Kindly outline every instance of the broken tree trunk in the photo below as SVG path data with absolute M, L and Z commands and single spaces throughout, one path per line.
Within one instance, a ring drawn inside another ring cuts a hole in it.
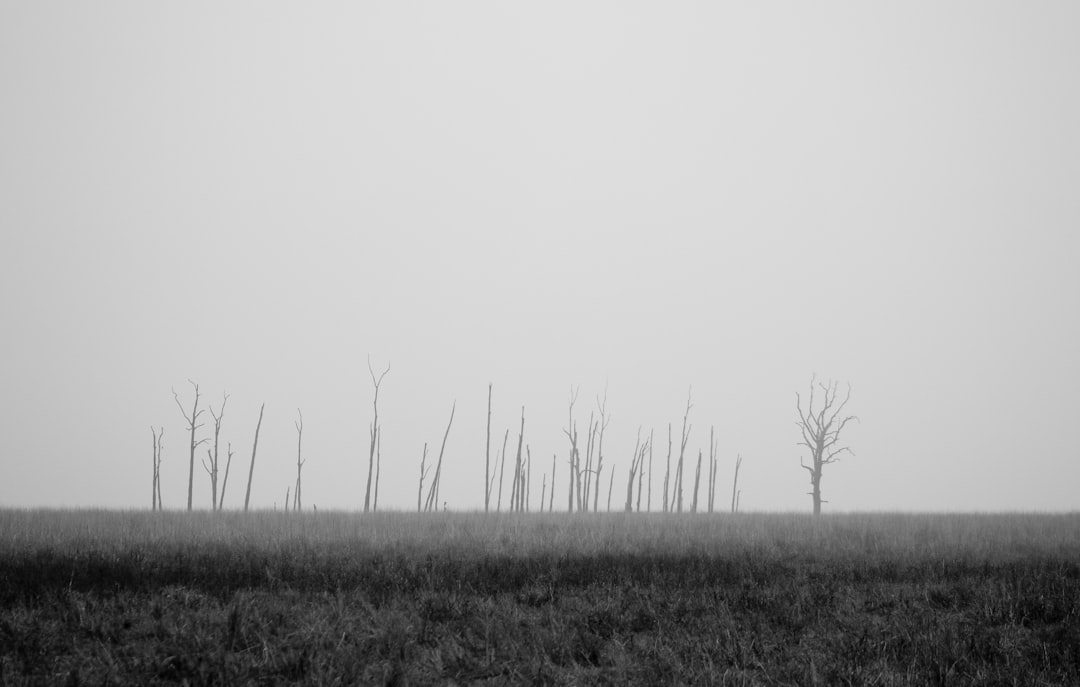
M 249 508 L 250 497 L 257 447 L 258 438 L 265 407 L 265 402 L 260 407 L 260 413 L 255 433 L 250 464 L 244 503 L 244 511 L 247 512 Z

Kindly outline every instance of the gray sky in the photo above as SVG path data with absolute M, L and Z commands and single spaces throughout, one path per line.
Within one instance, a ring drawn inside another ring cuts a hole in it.
M 799 466 L 794 398 L 813 374 L 852 383 L 851 457 L 825 472 L 826 510 L 1077 509 L 1080 457 L 1073 431 L 1080 413 L 1080 48 L 1076 2 L 734 3 L 702 2 L 61 3 L 0 1 L 0 505 L 148 507 L 152 425 L 166 427 L 162 493 L 167 507 L 183 506 L 187 487 L 186 436 L 170 388 L 189 401 L 191 377 L 215 404 L 230 392 L 221 436 L 236 449 L 227 505 L 240 505 L 259 403 L 267 402 L 252 499 L 259 507 L 280 504 L 295 475 L 295 409 L 305 413 L 305 501 L 321 508 L 362 506 L 372 391 L 365 360 L 392 365 L 381 394 L 384 506 L 413 507 L 422 444 L 437 448 L 453 401 L 459 405 L 445 456 L 443 496 L 452 508 L 481 507 L 487 383 L 494 382 L 493 453 L 526 405 L 526 438 L 534 458 L 534 491 L 558 452 L 557 502 L 565 504 L 568 388 L 580 385 L 579 432 L 606 386 L 611 414 L 604 460 L 615 464 L 622 494 L 638 426 L 656 429 L 656 465 L 665 457 L 668 421 L 678 433 L 689 385 L 695 390 L 688 452 L 707 448 L 708 426 L 717 428 L 724 504 L 736 453 L 743 454 L 743 508 L 809 510 L 807 475 Z M 208 479 L 197 465 L 196 504 L 209 506 Z

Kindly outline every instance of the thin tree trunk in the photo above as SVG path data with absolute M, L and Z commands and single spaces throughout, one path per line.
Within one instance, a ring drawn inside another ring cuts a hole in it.
M 191 512 L 193 501 L 194 465 L 195 449 L 206 440 L 195 441 L 196 430 L 203 425 L 198 424 L 198 418 L 204 411 L 197 410 L 200 397 L 199 385 L 189 380 L 188 381 L 194 387 L 195 397 L 190 416 L 184 409 L 175 390 L 173 392 L 176 403 L 188 425 L 190 433 L 189 450 L 189 477 L 187 503 L 187 511 Z
M 607 512 L 611 512 L 611 500 L 612 494 L 613 480 L 615 475 L 615 471 L 613 468 L 610 470 L 609 483 L 609 488 L 607 502 Z
M 302 498 L 301 494 L 302 482 L 302 478 L 301 471 L 304 463 L 301 459 L 301 448 L 303 424 L 302 414 L 298 407 L 298 420 L 293 422 L 298 431 L 297 444 L 297 476 L 294 494 L 294 510 L 298 511 L 302 511 Z
M 456 400 L 453 405 L 448 424 L 442 443 L 434 477 L 429 492 L 427 509 L 430 510 L 433 505 L 437 511 L 439 490 L 441 479 L 441 470 L 446 443 L 452 423 L 456 409 Z
M 702 460 L 703 462 L 703 453 L 699 448 L 699 456 L 695 474 L 694 487 L 691 510 L 692 513 L 697 513 L 698 500 L 700 483 Z
M 667 457 L 667 462 L 664 480 L 663 509 L 665 513 L 669 512 L 670 501 L 669 500 L 669 486 L 671 467 L 672 443 L 672 426 L 669 422 L 668 432 L 669 438 L 669 443 Z
M 731 513 L 737 513 L 737 489 L 739 470 L 742 462 L 741 455 L 737 455 L 737 459 L 735 465 L 733 484 L 732 496 Z
M 231 461 L 233 454 L 231 447 L 231 442 L 227 442 L 227 462 L 222 482 L 218 505 L 219 511 L 223 510 L 227 484 L 231 465 Z
M 379 493 L 379 489 L 381 473 L 381 426 L 377 429 L 376 444 L 376 473 L 374 489 L 374 495 L 372 507 L 373 512 L 377 511 Z
M 372 480 L 376 456 L 376 450 L 377 434 L 379 430 L 379 426 L 377 402 L 381 383 L 386 374 L 391 370 L 389 364 L 384 372 L 377 379 L 372 369 L 369 356 L 368 361 L 369 372 L 373 381 L 374 389 L 373 408 L 374 414 L 370 429 L 369 464 L 365 494 L 364 507 L 364 512 L 368 512 L 369 510 L 372 493 Z
M 509 429 L 507 429 L 504 435 L 504 440 L 500 456 L 499 486 L 497 506 L 497 512 L 501 512 L 501 503 L 504 481 L 505 458 L 506 452 L 506 445 L 508 438 Z
M 551 493 L 549 499 L 549 507 L 548 511 L 549 513 L 553 512 L 553 505 L 555 493 L 555 477 L 557 458 L 557 454 L 553 454 L 553 464 L 551 476 L 552 476 L 551 485 Z M 542 507 L 543 503 L 541 503 L 541 511 Z
M 420 472 L 419 484 L 417 496 L 417 511 L 419 514 L 422 510 L 422 502 L 423 484 L 426 476 L 425 463 L 428 444 L 425 442 L 423 450 Z
M 265 407 L 265 403 L 263 403 L 260 409 L 260 414 L 255 433 L 250 464 L 244 503 L 244 511 L 248 512 L 250 499 L 253 476 L 256 454 L 258 438 Z

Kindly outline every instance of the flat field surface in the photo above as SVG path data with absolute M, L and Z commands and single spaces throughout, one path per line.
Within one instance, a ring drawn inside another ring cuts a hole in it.
M 477 684 L 1003 684 L 1080 684 L 1080 515 L 754 515 L 581 515 L 186 513 L 79 511 L 0 511 L 0 684 Z

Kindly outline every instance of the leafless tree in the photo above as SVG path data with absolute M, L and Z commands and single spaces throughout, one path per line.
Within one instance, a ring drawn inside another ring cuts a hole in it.
M 456 400 L 453 405 L 448 424 L 442 443 L 434 475 L 429 490 L 425 510 L 429 511 L 433 508 L 437 508 L 439 491 L 441 479 L 441 471 L 446 443 L 452 424 L 456 408 Z
M 646 511 L 651 513 L 651 496 L 652 486 L 653 464 L 653 428 L 650 431 L 649 445 L 648 478 L 648 488 Z
M 228 394 L 223 394 L 223 401 L 220 409 L 216 414 L 211 405 L 209 410 L 214 422 L 214 431 L 213 448 L 212 452 L 208 449 L 208 459 L 203 461 L 203 466 L 210 478 L 212 495 L 212 510 L 219 510 L 218 500 L 219 450 L 219 438 L 224 409 L 228 399 Z
M 596 485 L 599 486 L 603 465 L 603 443 L 604 433 L 612 418 L 606 413 L 607 391 L 605 387 L 603 399 L 598 398 L 597 401 L 600 417 L 598 423 L 599 430 L 598 439 L 596 450 L 596 471 L 595 475 Z M 599 487 L 594 492 L 593 507 L 593 512 L 597 511 L 599 492 Z
M 609 488 L 607 500 L 607 512 L 611 512 L 611 503 L 612 493 L 613 481 L 615 474 L 614 468 L 609 473 Z
M 219 511 L 223 509 L 224 502 L 228 478 L 231 465 L 231 460 L 233 456 L 233 452 L 231 448 L 231 441 L 227 445 L 227 461 L 222 481 L 218 504 Z
M 506 452 L 506 446 L 508 439 L 509 429 L 507 429 L 504 435 L 504 439 L 500 453 L 499 487 L 497 505 L 497 511 L 501 513 L 501 503 L 504 481 L 505 460 Z
M 683 423 L 682 435 L 680 451 L 676 474 L 677 496 L 677 509 L 679 513 L 683 512 L 683 503 L 684 459 L 685 450 L 692 425 L 687 425 L 689 412 L 692 407 L 691 399 L 692 397 L 692 386 L 688 394 L 688 401 Z
M 372 506 L 372 511 L 377 511 L 379 492 L 379 487 L 381 479 L 381 427 L 377 433 L 376 444 L 376 458 L 375 477 L 374 496 Z
M 645 448 L 641 443 L 641 429 L 639 426 L 635 450 L 631 463 L 629 474 L 627 489 L 627 495 L 624 510 L 626 513 L 632 512 L 634 503 L 633 498 L 633 492 L 635 480 L 643 462 L 644 458 Z
M 294 511 L 302 511 L 302 487 L 301 470 L 306 461 L 301 460 L 301 448 L 303 425 L 302 413 L 298 407 L 298 420 L 294 421 L 294 425 L 297 430 L 297 478 L 293 496 L 294 500 L 293 507 Z
M 187 510 L 192 511 L 193 493 L 194 463 L 195 451 L 198 446 L 209 441 L 205 438 L 196 441 L 195 432 L 204 425 L 198 423 L 198 418 L 205 411 L 197 409 L 200 397 L 199 385 L 189 380 L 194 389 L 195 397 L 190 415 L 184 408 L 179 399 L 177 392 L 173 389 L 174 399 L 184 418 L 188 423 L 190 434 L 189 478 L 187 504 Z
M 553 454 L 553 459 L 551 477 L 551 490 L 549 498 L 548 513 L 553 512 L 553 505 L 555 493 L 555 475 L 557 460 L 557 454 Z M 541 511 L 542 509 L 543 503 L 541 503 Z
M 540 511 L 542 514 L 544 507 L 546 494 L 547 482 L 547 476 L 545 472 L 542 481 L 542 490 L 539 503 L 540 505 Z
M 485 461 L 485 513 L 489 512 L 489 507 L 491 491 L 490 450 L 491 420 L 492 392 L 493 383 L 489 383 L 486 442 Z
M 369 355 L 368 360 L 368 367 L 374 387 L 374 393 L 373 404 L 374 416 L 370 426 L 369 467 L 365 495 L 364 512 L 369 512 L 372 492 L 372 481 L 375 464 L 377 443 L 377 436 L 380 429 L 377 404 L 379 391 L 382 380 L 390 370 L 390 364 L 377 378 L 372 368 Z
M 696 513 L 697 511 L 701 472 L 701 468 L 703 459 L 703 453 L 699 448 L 699 455 L 696 467 L 694 483 L 691 504 L 691 513 Z
M 575 501 L 575 486 L 576 484 L 578 506 L 580 511 L 580 474 L 578 464 L 578 450 L 577 443 L 578 435 L 573 415 L 573 409 L 578 396 L 578 389 L 571 388 L 569 407 L 569 417 L 568 426 L 564 430 L 571 444 L 569 465 L 570 469 L 569 484 L 568 511 L 573 513 Z
M 670 494 L 670 478 L 671 468 L 672 446 L 672 426 L 669 422 L 668 431 L 669 439 L 665 474 L 664 481 L 663 506 L 663 510 L 666 514 L 671 509 Z
M 838 461 L 841 454 L 845 452 L 854 455 L 848 446 L 839 446 L 841 432 L 851 420 L 858 422 L 857 416 L 842 416 L 843 411 L 851 396 L 851 388 L 848 384 L 847 393 L 841 402 L 838 397 L 838 384 L 834 382 L 821 383 L 812 377 L 807 409 L 803 411 L 801 396 L 796 392 L 797 408 L 799 418 L 796 422 L 803 439 L 797 445 L 806 447 L 810 452 L 811 464 L 807 464 L 804 458 L 800 458 L 801 466 L 809 472 L 812 491 L 808 493 L 813 497 L 813 513 L 819 516 L 822 502 L 820 486 L 824 466 Z M 822 393 L 819 407 L 815 409 L 815 393 L 819 388 Z
M 739 492 L 737 487 L 738 481 L 739 471 L 742 461 L 741 455 L 737 455 L 733 483 L 731 512 L 736 513 L 738 509 L 738 496 Z
M 430 467 L 425 468 L 427 450 L 428 446 L 426 441 L 423 448 L 422 459 L 420 466 L 420 473 L 417 500 L 417 511 L 418 513 L 422 511 L 422 501 L 423 485 Z
M 265 402 L 260 407 L 260 413 L 255 433 L 250 464 L 244 503 L 244 511 L 247 512 L 249 508 L 251 490 L 257 447 L 258 438 L 265 407 Z
M 162 426 L 157 432 L 152 425 L 153 446 L 152 479 L 152 511 L 157 511 L 162 509 L 160 489 L 160 467 L 162 450 L 163 444 L 162 443 L 164 430 Z
M 523 435 L 525 418 L 524 413 L 525 408 L 522 405 L 521 426 L 519 436 L 519 440 L 516 454 L 514 472 L 514 483 L 511 495 L 511 511 L 516 512 L 524 510 L 524 490 L 522 487 L 523 472 L 525 467 L 522 454 L 523 444 Z

